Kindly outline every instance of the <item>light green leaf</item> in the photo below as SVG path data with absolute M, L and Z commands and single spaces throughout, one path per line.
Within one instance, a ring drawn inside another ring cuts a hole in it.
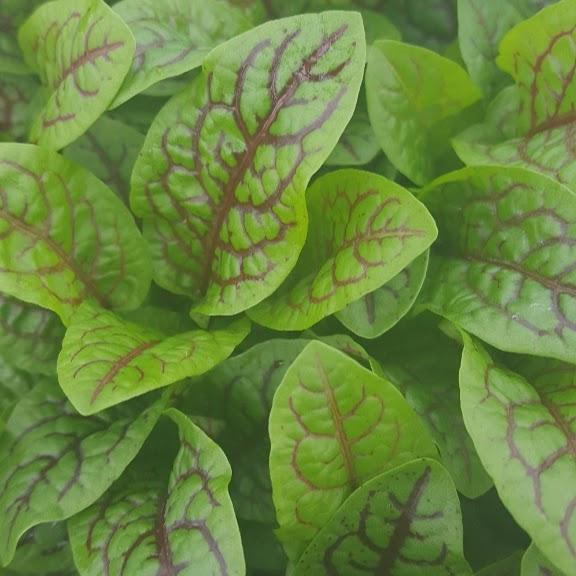
M 129 26 L 136 39 L 136 53 L 132 67 L 112 105 L 116 107 L 142 91 L 162 80 L 180 75 L 201 65 L 208 52 L 220 43 L 249 29 L 250 21 L 246 18 L 241 9 L 219 0 L 206 0 L 191 2 L 187 0 L 122 0 L 114 5 L 114 9 Z
M 450 148 L 450 139 L 462 126 L 462 112 L 480 98 L 480 92 L 460 66 L 452 61 L 424 48 L 387 40 L 377 42 L 369 49 L 366 82 L 368 109 L 371 123 L 379 143 L 389 159 L 403 174 L 418 184 L 424 184 L 443 172 L 446 167 L 454 163 L 455 158 Z
M 501 499 L 519 524 L 531 537 L 535 544 L 569 576 L 576 574 L 576 499 L 572 490 L 565 488 L 576 484 L 576 430 L 572 411 L 576 401 L 575 366 L 536 358 L 527 359 L 522 365 L 526 378 L 496 365 L 483 347 L 469 336 L 464 336 L 465 344 L 460 373 L 461 402 L 464 420 L 484 466 L 493 479 Z
M 112 411 L 88 418 L 80 417 L 61 392 L 56 383 L 45 382 L 38 385 L 18 403 L 9 420 L 4 434 L 0 440 L 0 564 L 7 565 L 11 560 L 20 537 L 30 528 L 39 524 L 66 519 L 92 504 L 120 475 L 137 453 L 154 426 L 164 406 L 163 402 L 157 402 L 137 416 L 131 409 Z
M 559 570 L 544 556 L 542 554 L 534 544 L 532 544 L 525 553 L 522 559 L 522 569 L 521 576 L 564 576 L 564 574 Z
M 125 321 L 113 313 L 85 302 L 72 318 L 63 341 L 62 350 L 58 359 L 58 376 L 60 384 L 70 401 L 81 414 L 89 415 L 152 390 L 169 385 L 185 378 L 206 372 L 229 356 L 237 345 L 246 337 L 250 329 L 248 320 L 243 319 L 237 320 L 224 329 L 208 332 L 200 330 L 167 336 L 161 332 Z
M 63 151 L 64 156 L 76 162 L 89 170 L 112 189 L 124 202 L 128 203 L 131 173 L 138 154 L 144 142 L 144 136 L 129 126 L 103 115 L 86 133 Z
M 62 324 L 55 315 L 46 310 L 10 297 L 0 294 L 0 356 L 7 362 L 17 368 L 28 372 L 50 374 L 55 373 L 56 359 L 60 349 L 64 331 Z
M 349 330 L 360 337 L 372 339 L 380 336 L 394 326 L 404 316 L 409 312 L 419 294 L 427 272 L 429 253 L 428 251 L 421 255 L 408 266 L 381 287 L 352 303 L 342 310 L 336 313 L 338 320 Z
M 227 488 L 231 478 L 231 469 L 222 450 L 183 414 L 174 409 L 165 412 L 178 426 L 180 438 L 180 449 L 174 461 L 169 478 L 158 477 L 133 479 L 117 485 L 99 502 L 70 520 L 69 531 L 75 562 L 82 576 L 99 576 L 103 574 L 153 576 L 158 574 L 244 576 L 245 570 L 240 534 Z
M 101 0 L 56 0 L 43 4 L 23 25 L 19 32 L 19 42 L 27 63 L 40 77 L 50 94 L 43 108 L 32 123 L 29 137 L 32 141 L 49 148 L 60 149 L 72 142 L 87 130 L 109 106 L 119 89 L 131 65 L 135 48 L 134 38 L 125 23 Z
M 423 205 L 405 189 L 381 176 L 356 170 L 343 170 L 330 173 L 317 180 L 307 192 L 307 201 L 310 218 L 309 232 L 304 249 L 297 265 L 281 288 L 261 304 L 247 312 L 251 318 L 262 325 L 279 330 L 301 330 L 307 328 L 389 281 L 429 247 L 436 237 L 437 231 L 433 220 Z
M 343 353 L 319 342 L 311 342 L 289 368 L 274 397 L 269 426 L 271 442 L 270 470 L 280 538 L 290 559 L 295 562 L 307 545 L 354 490 L 376 475 L 420 456 L 435 456 L 436 449 L 424 426 L 397 390 L 388 382 L 362 367 Z
M 492 485 L 492 480 L 486 473 L 464 424 L 460 407 L 460 397 L 458 383 L 461 350 L 459 344 L 438 330 L 438 317 L 423 314 L 403 322 L 379 340 L 377 358 L 386 377 L 402 392 L 406 400 L 423 420 L 438 445 L 444 466 L 449 470 L 458 490 L 468 498 L 476 498 L 485 493 Z
M 66 324 L 75 308 L 84 300 L 90 298 L 117 309 L 135 309 L 146 296 L 150 282 L 149 258 L 146 247 L 130 213 L 106 186 L 87 171 L 51 151 L 30 145 L 18 144 L 0 144 L 0 231 L 2 238 L 0 253 L 0 291 L 55 311 Z
M 33 110 L 33 101 L 38 89 L 38 84 L 31 78 L 27 76 L 19 76 L 1 73 L 0 76 L 0 141 L 19 141 L 24 140 L 28 130 L 30 112 Z
M 508 351 L 548 356 L 576 362 L 576 270 L 572 265 L 576 257 L 576 197 L 570 190 L 541 175 L 518 168 L 508 167 L 475 167 L 449 174 L 432 184 L 422 197 L 438 223 L 440 239 L 432 253 L 425 300 L 430 309 L 496 347 Z
M 361 17 L 356 13 L 328 12 L 317 15 L 305 15 L 268 23 L 214 48 L 204 62 L 202 74 L 164 108 L 152 126 L 134 171 L 131 202 L 135 212 L 144 219 L 144 231 L 152 250 L 156 283 L 171 291 L 192 297 L 195 303 L 194 311 L 209 315 L 231 315 L 252 307 L 276 289 L 293 267 L 304 242 L 307 221 L 304 193 L 309 180 L 325 161 L 352 115 L 362 79 L 365 47 Z
M 292 576 L 324 576 L 328 574 L 344 574 L 348 576 L 413 576 L 426 574 L 426 576 L 468 576 L 472 573 L 463 556 L 463 534 L 458 496 L 448 473 L 435 461 L 422 458 L 371 479 L 351 495 L 309 546 L 295 568 Z

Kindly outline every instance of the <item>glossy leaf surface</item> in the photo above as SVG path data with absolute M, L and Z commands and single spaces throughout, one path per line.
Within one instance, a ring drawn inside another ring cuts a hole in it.
M 214 49 L 203 63 L 203 73 L 165 107 L 152 126 L 134 171 L 131 203 L 135 212 L 144 219 L 144 231 L 152 250 L 156 281 L 165 288 L 194 298 L 196 312 L 209 315 L 231 315 L 251 307 L 275 290 L 294 265 L 305 238 L 306 218 L 304 192 L 310 178 L 328 156 L 351 117 L 361 82 L 365 55 L 364 36 L 360 15 L 341 12 L 326 12 L 267 23 Z

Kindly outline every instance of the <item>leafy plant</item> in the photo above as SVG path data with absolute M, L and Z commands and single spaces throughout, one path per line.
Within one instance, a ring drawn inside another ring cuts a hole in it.
M 5 0 L 0 3 L 0 575 L 165 576 L 576 576 L 576 0 L 83 0 Z

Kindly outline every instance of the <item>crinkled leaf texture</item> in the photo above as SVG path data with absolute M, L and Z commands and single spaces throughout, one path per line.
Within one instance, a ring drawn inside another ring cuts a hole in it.
M 400 394 L 391 384 L 361 366 L 343 353 L 315 340 L 309 344 L 288 369 L 274 397 L 269 424 L 271 443 L 270 466 L 274 502 L 279 526 L 278 534 L 290 559 L 296 561 L 307 545 L 353 491 L 369 479 L 384 471 L 421 456 L 436 456 L 436 449 L 425 427 Z
M 0 548 L 0 563 L 6 565 L 12 560 L 17 543 L 26 530 L 39 524 L 68 518 L 95 502 L 122 473 L 138 452 L 160 416 L 164 403 L 160 400 L 139 414 L 137 408 L 112 411 L 88 418 L 81 417 L 67 401 L 56 383 L 47 381 L 39 384 L 18 403 L 7 424 L 5 432 L 0 438 Z
M 309 180 L 327 158 L 353 114 L 363 73 L 365 42 L 361 16 L 351 12 L 327 12 L 317 15 L 303 15 L 264 24 L 215 48 L 204 61 L 202 73 L 164 108 L 152 126 L 134 170 L 131 203 L 135 212 L 142 217 L 154 264 L 154 277 L 158 284 L 174 292 L 190 296 L 195 302 L 195 311 L 207 315 L 231 315 L 252 307 L 275 290 L 293 267 L 304 242 L 307 220 L 304 193 Z
M 521 576 L 565 576 L 564 573 L 559 570 L 542 554 L 534 544 L 532 544 L 523 556 L 521 566 Z
M 576 400 L 575 366 L 553 360 L 526 357 L 520 365 L 523 375 L 517 374 L 496 364 L 479 342 L 466 335 L 460 375 L 461 400 L 464 420 L 485 468 L 492 477 L 501 499 L 519 524 L 553 563 L 568 576 L 576 575 L 576 497 L 572 488 L 576 483 L 576 430 L 573 410 Z
M 136 52 L 132 67 L 113 103 L 114 108 L 159 81 L 183 74 L 201 65 L 208 52 L 220 43 L 241 33 L 250 28 L 250 22 L 239 7 L 231 6 L 222 0 L 203 0 L 199 1 L 181 0 L 123 0 L 112 7 L 129 26 L 135 37 L 136 43 Z
M 2 239 L 0 254 L 0 289 L 4 292 L 54 311 L 67 323 L 75 308 L 85 299 L 93 299 L 104 305 L 119 309 L 137 308 L 147 294 L 151 276 L 149 258 L 145 244 L 129 211 L 105 185 L 84 169 L 51 151 L 25 144 L 0 144 L 0 235 Z
M 463 556 L 463 544 L 462 523 L 458 497 L 450 476 L 442 466 L 433 460 L 419 459 L 373 478 L 353 493 L 322 529 L 304 553 L 293 572 L 293 576 L 382 576 L 392 574 L 396 576 L 471 576 L 472 572 Z
M 335 314 L 339 321 L 349 330 L 360 337 L 370 339 L 377 338 L 397 324 L 410 310 L 419 294 L 426 276 L 430 252 L 426 251 L 390 280 L 381 287 L 357 300 Z
M 44 106 L 33 122 L 30 131 L 30 139 L 45 147 L 60 149 L 73 141 L 87 130 L 109 106 L 119 89 L 132 63 L 135 49 L 134 39 L 128 27 L 116 13 L 101 0 L 55 0 L 44 4 L 24 23 L 19 32 L 19 42 L 27 63 L 40 77 L 50 93 Z
M 58 358 L 58 375 L 60 384 L 70 401 L 81 414 L 89 415 L 134 397 L 189 377 L 205 373 L 229 356 L 237 345 L 246 337 L 250 329 L 250 324 L 245 318 L 235 321 L 226 328 L 209 332 L 200 330 L 168 336 L 159 331 L 125 321 L 113 313 L 86 302 L 78 310 L 72 318 L 63 341 L 62 351 Z
M 180 447 L 168 479 L 162 477 L 163 470 L 158 470 L 158 477 L 140 478 L 119 483 L 96 504 L 70 520 L 69 530 L 75 562 L 82 576 L 98 576 L 105 574 L 120 576 L 152 576 L 162 574 L 178 574 L 182 576 L 216 575 L 221 576 L 244 576 L 245 570 L 241 539 L 232 504 L 227 490 L 231 477 L 231 469 L 222 450 L 182 413 L 174 409 L 165 412 L 179 427 Z
M 570 190 L 546 177 L 520 168 L 504 167 L 474 167 L 455 172 L 439 179 L 421 196 L 435 218 L 440 230 L 440 238 L 432 253 L 425 300 L 432 311 L 446 317 L 461 327 L 501 350 L 550 356 L 572 362 L 576 362 L 576 269 L 573 265 L 576 258 L 576 196 Z
M 310 327 L 327 316 L 339 310 L 389 281 L 431 245 L 437 234 L 435 223 L 425 207 L 404 188 L 377 174 L 350 169 L 330 173 L 316 180 L 306 193 L 310 220 L 308 236 L 298 264 L 278 291 L 248 313 L 251 318 L 262 325 L 279 330 L 302 330 Z
M 479 99 L 481 95 L 466 73 L 458 64 L 427 49 L 394 41 L 377 41 L 369 50 L 366 80 L 368 109 L 371 123 L 377 138 L 386 155 L 399 171 L 417 184 L 425 184 L 443 172 L 456 159 L 450 148 L 450 138 L 463 128 L 461 113 Z

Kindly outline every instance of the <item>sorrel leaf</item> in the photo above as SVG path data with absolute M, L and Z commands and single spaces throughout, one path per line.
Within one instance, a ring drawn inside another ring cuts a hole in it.
M 144 219 L 144 230 L 152 252 L 156 282 L 168 290 L 194 298 L 194 311 L 209 315 L 230 315 L 250 308 L 276 289 L 294 265 L 304 240 L 307 219 L 303 193 L 311 176 L 325 161 L 352 115 L 362 78 L 365 50 L 364 35 L 360 15 L 346 12 L 327 12 L 317 15 L 305 15 L 268 23 L 215 48 L 204 61 L 202 74 L 165 107 L 152 126 L 134 171 L 131 203 L 135 212 Z
M 564 576 L 564 573 L 559 570 L 544 556 L 533 543 L 528 549 L 522 558 L 521 571 L 521 576 Z
M 421 458 L 380 475 L 366 483 L 350 496 L 308 547 L 293 572 L 294 576 L 323 576 L 327 574 L 354 576 L 380 576 L 391 574 L 398 576 L 412 576 L 418 574 L 429 576 L 472 575 L 471 571 L 463 557 L 461 514 L 457 494 L 449 475 L 436 461 Z
M 244 576 L 245 570 L 240 534 L 227 488 L 231 477 L 231 469 L 222 450 L 181 412 L 171 409 L 165 413 L 179 426 L 180 448 L 168 477 L 146 478 L 118 484 L 96 504 L 70 520 L 69 529 L 75 561 L 82 576 L 149 574 L 178 574 L 182 576 L 196 576 L 200 574 L 226 576 Z
M 209 332 L 200 330 L 167 336 L 161 332 L 125 321 L 113 313 L 86 302 L 78 310 L 72 318 L 63 341 L 62 350 L 58 359 L 58 375 L 60 384 L 70 401 L 81 414 L 89 415 L 134 397 L 189 377 L 204 373 L 228 357 L 249 332 L 249 323 L 246 319 L 237 320 L 226 329 Z
M 155 424 L 163 408 L 163 403 L 158 401 L 139 415 L 130 410 L 108 412 L 89 418 L 80 417 L 66 399 L 55 382 L 46 382 L 38 385 L 20 401 L 10 417 L 4 434 L 0 440 L 0 564 L 7 565 L 12 558 L 18 541 L 27 529 L 39 524 L 68 518 L 94 502 L 120 475 L 137 453 Z
M 494 346 L 507 351 L 545 355 L 569 361 L 576 360 L 576 269 L 572 266 L 576 253 L 576 196 L 568 189 L 543 176 L 519 168 L 505 167 L 474 167 L 455 172 L 435 181 L 422 197 L 438 223 L 441 238 L 432 252 L 426 300 L 431 310 L 445 317 Z
M 279 330 L 303 330 L 386 283 L 429 247 L 436 237 L 437 231 L 433 220 L 423 205 L 402 187 L 376 174 L 350 169 L 330 173 L 315 181 L 307 192 L 307 202 L 310 219 L 308 236 L 298 264 L 278 291 L 248 313 L 252 319 L 265 326 Z
M 128 27 L 102 0 L 55 0 L 44 4 L 24 23 L 19 32 L 19 42 L 27 63 L 40 77 L 50 94 L 41 111 L 33 121 L 30 132 L 30 140 L 48 148 L 60 149 L 73 141 L 87 130 L 109 106 L 119 89 L 131 65 L 134 54 L 134 39 Z
M 127 204 L 129 195 L 131 173 L 138 154 L 144 142 L 144 136 L 136 130 L 125 124 L 103 115 L 86 133 L 63 151 L 63 155 L 89 170 L 107 185 Z
M 552 360 L 532 358 L 523 365 L 524 377 L 496 364 L 479 342 L 465 335 L 465 344 L 460 373 L 461 402 L 464 419 L 484 466 L 493 479 L 500 497 L 521 527 L 527 532 L 542 551 L 570 576 L 576 573 L 576 500 L 573 491 L 562 488 L 576 483 L 576 430 L 572 411 L 576 401 L 575 367 Z
M 480 93 L 467 74 L 458 64 L 427 49 L 394 41 L 387 40 L 374 43 L 369 50 L 366 82 L 368 109 L 371 123 L 377 138 L 386 155 L 399 171 L 417 184 L 425 184 L 438 175 L 454 160 L 450 147 L 450 138 L 455 135 L 461 125 L 460 113 L 480 98 Z
M 32 102 L 35 95 L 38 89 L 38 85 L 34 80 L 27 76 L 19 76 L 1 73 L 0 78 L 0 141 L 19 141 L 24 139 L 27 134 L 30 114 L 33 109 Z
M 203 0 L 199 2 L 190 2 L 186 0 L 123 0 L 113 5 L 114 10 L 127 23 L 134 35 L 136 42 L 136 52 L 132 67 L 113 103 L 114 107 L 118 106 L 145 89 L 162 80 L 183 74 L 201 65 L 208 52 L 218 44 L 249 29 L 250 23 L 239 7 L 231 6 L 220 0 Z
M 20 398 L 26 395 L 35 383 L 35 379 L 30 375 L 16 369 L 9 365 L 2 359 L 0 362 L 0 438 L 6 423 L 14 407 L 18 402 Z
M 427 272 L 429 253 L 425 252 L 380 288 L 367 294 L 335 314 L 339 321 L 349 330 L 360 337 L 372 339 L 380 336 L 400 321 L 403 316 L 407 314 L 414 303 L 422 287 Z
M 50 374 L 55 372 L 55 361 L 60 350 L 64 331 L 62 324 L 54 314 L 46 310 L 10 297 L 0 294 L 0 356 L 7 362 L 19 369 L 34 373 L 41 373 Z
M 74 309 L 84 300 L 89 298 L 118 309 L 136 308 L 146 296 L 150 281 L 149 258 L 143 241 L 129 212 L 107 187 L 88 172 L 53 152 L 32 145 L 0 144 L 0 230 L 2 241 L 0 256 L 0 289 L 4 292 L 55 311 L 66 324 Z
M 294 561 L 350 494 L 366 481 L 380 473 L 420 456 L 435 456 L 436 449 L 424 426 L 396 389 L 389 383 L 362 367 L 343 353 L 317 341 L 309 344 L 288 369 L 274 397 L 269 424 L 271 443 L 270 470 L 277 521 L 279 525 L 278 535 L 289 558 Z

